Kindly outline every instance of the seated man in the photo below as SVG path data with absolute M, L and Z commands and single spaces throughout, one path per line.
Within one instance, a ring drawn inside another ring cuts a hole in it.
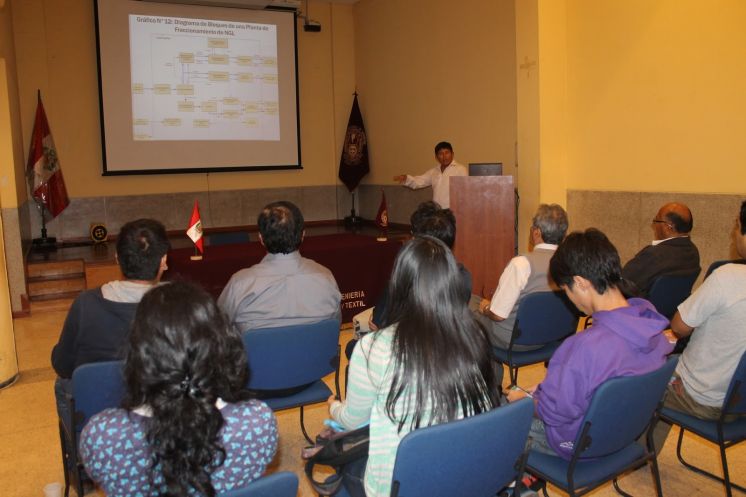
M 328 269 L 314 261 L 301 256 L 298 250 L 305 234 L 303 216 L 298 207 L 291 202 L 280 201 L 266 205 L 258 216 L 259 240 L 268 253 L 260 262 L 249 268 L 240 270 L 232 276 L 219 297 L 218 304 L 239 331 L 292 325 L 309 324 L 332 318 L 341 319 L 341 295 L 334 277 Z
M 428 201 L 420 204 L 410 217 L 411 232 L 413 236 L 431 236 L 442 241 L 452 250 L 455 243 L 456 233 L 456 222 L 455 217 L 450 209 L 443 209 L 436 202 Z M 384 323 L 387 307 L 388 287 L 385 287 L 374 308 L 369 323 L 370 329 L 374 331 L 380 328 Z M 471 274 L 463 265 L 459 263 L 463 284 L 463 293 L 465 301 L 469 301 L 471 295 L 472 279 Z
M 746 334 L 743 327 L 746 322 L 746 266 L 741 264 L 727 264 L 715 270 L 689 298 L 680 305 L 671 323 L 671 330 L 679 337 L 691 336 L 691 340 L 679 359 L 674 379 L 668 388 L 665 399 L 665 406 L 704 419 L 717 419 L 720 415 L 726 392 L 737 365 L 746 348 Z M 746 200 L 741 206 L 735 237 L 737 250 L 740 256 L 746 258 Z
M 530 232 L 533 251 L 513 258 L 505 268 L 500 278 L 498 286 L 491 300 L 483 299 L 479 306 L 478 318 L 488 331 L 492 345 L 506 350 L 510 343 L 518 307 L 525 296 L 531 293 L 553 290 L 554 285 L 548 276 L 549 262 L 559 244 L 565 236 L 568 226 L 568 219 L 565 210 L 557 204 L 541 204 L 532 221 Z M 516 345 L 513 350 L 522 351 L 535 349 L 542 346 L 526 346 Z
M 627 300 L 622 293 L 621 265 L 617 251 L 605 235 L 598 230 L 591 229 L 570 234 L 558 248 L 550 263 L 550 274 L 578 309 L 593 317 L 593 326 L 566 339 L 557 350 L 549 363 L 545 379 L 538 387 L 529 388 L 536 402 L 536 411 L 529 436 L 533 438 L 533 449 L 570 460 L 574 449 L 574 441 L 594 393 L 600 384 L 610 378 L 645 374 L 662 367 L 673 347 L 662 331 L 667 328 L 668 320 L 657 312 L 648 301 L 634 298 Z M 526 396 L 522 391 L 514 390 L 507 393 L 511 402 Z
M 167 253 L 170 247 L 165 228 L 160 222 L 150 219 L 140 219 L 123 225 L 117 238 L 116 255 L 124 280 L 111 281 L 98 288 L 85 291 L 76 298 L 67 315 L 58 343 L 54 346 L 51 357 L 52 365 L 58 376 L 55 385 L 55 392 L 59 416 L 69 421 L 65 394 L 70 392 L 71 384 L 70 379 L 75 368 L 82 364 L 122 359 L 131 324 L 138 304 L 145 293 L 158 283 L 167 266 Z
M 623 268 L 622 275 L 625 279 L 634 282 L 642 297 L 647 296 L 652 285 L 656 278 L 663 275 L 681 275 L 694 273 L 700 269 L 700 261 L 698 249 L 691 240 L 689 235 L 693 226 L 692 214 L 686 205 L 679 203 L 668 203 L 661 207 L 652 223 L 655 239 L 652 244 L 639 251 Z

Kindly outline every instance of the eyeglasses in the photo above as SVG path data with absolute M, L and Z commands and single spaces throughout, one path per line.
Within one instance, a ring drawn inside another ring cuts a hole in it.
M 671 223 L 669 221 L 657 219 L 655 218 L 651 220 L 653 224 L 660 223 L 670 226 L 671 226 Z

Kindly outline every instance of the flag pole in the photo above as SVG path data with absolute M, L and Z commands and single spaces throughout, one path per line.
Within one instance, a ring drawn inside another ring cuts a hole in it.
M 38 201 L 36 201 L 37 206 L 41 217 L 41 237 L 32 239 L 32 244 L 34 247 L 46 249 L 56 249 L 56 237 L 47 237 L 46 220 L 44 214 L 44 208 L 42 204 Z
M 351 194 L 351 202 L 352 200 L 351 209 L 351 215 L 344 218 L 344 223 L 346 228 L 354 230 L 361 227 L 363 221 L 361 217 L 356 215 L 355 206 L 355 190 Z

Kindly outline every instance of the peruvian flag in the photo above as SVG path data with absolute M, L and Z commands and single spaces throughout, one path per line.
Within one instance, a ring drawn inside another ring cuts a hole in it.
M 33 197 L 55 218 L 70 204 L 55 146 L 39 92 L 37 107 L 29 154 L 27 166 L 27 173 L 33 182 L 32 189 Z
M 382 197 L 381 202 L 379 206 L 378 212 L 376 216 L 375 223 L 380 228 L 386 230 L 388 227 L 388 218 L 387 205 L 384 191 L 382 190 Z
M 191 239 L 200 253 L 203 253 L 203 241 L 202 236 L 203 234 L 201 220 L 199 211 L 198 202 L 195 200 L 188 228 L 186 232 L 187 236 Z

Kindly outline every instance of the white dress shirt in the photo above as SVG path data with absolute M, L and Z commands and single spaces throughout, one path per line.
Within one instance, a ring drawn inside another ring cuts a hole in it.
M 438 165 L 428 170 L 423 174 L 419 176 L 415 176 L 407 175 L 403 186 L 416 189 L 432 186 L 433 190 L 433 200 L 439 204 L 443 208 L 450 208 L 450 197 L 449 193 L 450 183 L 449 178 L 453 176 L 468 176 L 466 168 L 453 160 L 441 173 L 441 166 Z

